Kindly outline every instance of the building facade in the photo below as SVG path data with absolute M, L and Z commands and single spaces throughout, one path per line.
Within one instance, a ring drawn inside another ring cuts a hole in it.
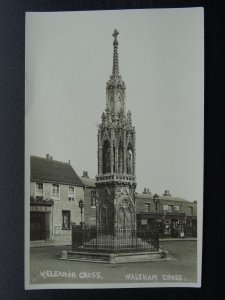
M 188 236 L 197 237 L 197 202 L 195 201 L 191 202 L 179 197 L 175 197 L 170 194 L 168 190 L 165 191 L 163 195 L 159 195 L 156 204 L 154 200 L 154 197 L 148 189 L 144 189 L 144 192 L 141 194 L 136 194 L 136 200 L 137 224 L 138 228 L 147 228 L 153 224 L 157 223 L 159 231 L 162 236 L 174 237 L 179 237 L 183 230 L 184 236 Z
M 30 163 L 30 241 L 45 241 L 69 244 L 71 243 L 71 231 L 73 223 L 79 224 L 81 220 L 79 201 L 84 199 L 84 185 L 70 164 L 54 160 L 51 156 L 47 155 L 46 158 L 31 156 Z
M 84 217 L 84 223 L 87 225 L 96 225 L 96 192 L 95 179 L 89 178 L 88 173 L 89 172 L 85 171 L 83 172 L 83 176 L 80 177 L 81 180 L 84 185 L 84 205 L 85 203 L 84 210 L 85 210 Z
M 136 178 L 135 129 L 132 124 L 131 112 L 129 110 L 126 114 L 125 95 L 126 86 L 119 72 L 117 29 L 113 34 L 114 39 L 113 44 L 113 63 L 112 74 L 106 86 L 106 108 L 102 115 L 102 119 L 98 131 L 98 174 L 96 177 L 97 203 L 97 227 L 111 230 L 117 228 L 136 228 L 135 197 Z

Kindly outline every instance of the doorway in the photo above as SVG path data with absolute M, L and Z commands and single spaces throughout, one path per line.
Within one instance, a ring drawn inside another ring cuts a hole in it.
M 31 241 L 40 240 L 46 240 L 45 223 L 45 213 L 43 212 L 31 212 L 30 215 L 30 239 Z

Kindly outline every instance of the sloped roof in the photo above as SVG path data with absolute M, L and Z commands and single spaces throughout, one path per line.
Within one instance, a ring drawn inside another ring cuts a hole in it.
M 96 180 L 91 178 L 85 177 L 81 176 L 83 177 L 80 177 L 81 180 L 85 186 L 89 187 L 93 187 L 94 189 Z
M 185 199 L 180 197 L 168 196 L 159 195 L 159 199 L 163 200 L 174 201 L 189 202 L 191 202 Z M 153 194 L 149 194 L 137 193 L 136 196 L 136 198 L 151 199 L 153 199 Z
M 41 157 L 31 156 L 30 162 L 31 174 L 31 181 L 38 180 L 46 182 L 52 182 L 68 184 L 79 186 L 84 186 L 78 175 L 76 173 L 72 167 L 69 163 L 62 162 L 54 160 L 42 158 Z

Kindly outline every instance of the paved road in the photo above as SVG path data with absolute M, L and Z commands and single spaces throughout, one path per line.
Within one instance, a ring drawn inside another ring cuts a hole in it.
M 42 283 L 42 284 L 51 283 L 95 283 L 148 282 L 196 282 L 197 278 L 197 241 L 185 241 L 167 241 L 161 242 L 161 248 L 170 252 L 169 259 L 165 261 L 159 261 L 135 263 L 121 264 L 112 265 L 101 263 L 94 263 L 71 261 L 59 260 L 58 258 L 62 250 L 66 250 L 66 246 L 39 247 L 31 248 L 31 257 L 30 270 L 31 284 Z

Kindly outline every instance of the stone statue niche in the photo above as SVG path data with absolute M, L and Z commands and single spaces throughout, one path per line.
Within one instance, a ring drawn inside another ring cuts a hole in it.
M 110 145 L 108 140 L 105 140 L 103 148 L 103 174 L 110 173 Z
M 133 154 L 132 147 L 129 143 L 129 145 L 127 149 L 127 174 L 133 174 Z
M 118 151 L 118 170 L 121 175 L 123 172 L 124 161 L 123 148 L 122 142 L 120 140 Z

